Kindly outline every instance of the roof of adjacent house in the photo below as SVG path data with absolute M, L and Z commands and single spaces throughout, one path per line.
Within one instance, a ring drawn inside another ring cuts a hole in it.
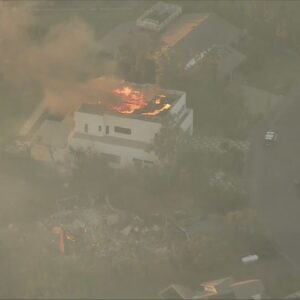
M 176 22 L 171 23 L 161 37 L 161 41 L 164 47 L 178 47 L 187 50 L 191 48 L 195 48 L 199 51 L 205 50 L 214 44 L 219 45 L 229 45 L 235 41 L 243 32 L 242 30 L 236 27 L 217 15 L 212 13 L 207 14 L 187 14 L 183 15 L 176 20 Z
M 271 92 L 247 85 L 241 84 L 230 84 L 227 89 L 231 92 L 239 94 L 242 96 L 244 103 L 248 111 L 253 114 L 265 113 L 278 104 L 283 100 L 283 96 Z
M 46 120 L 45 120 L 38 129 L 33 136 L 33 137 L 32 141 L 38 144 L 47 145 L 56 147 L 63 148 L 67 145 L 67 142 L 69 134 L 73 127 L 73 121 L 69 118 L 67 118 L 62 121 Z
M 157 48 L 155 57 L 159 57 L 170 49 L 184 53 L 187 63 L 195 57 L 215 45 L 219 48 L 222 48 L 226 55 L 221 56 L 218 62 L 218 67 L 217 71 L 218 77 L 222 78 L 241 63 L 245 59 L 245 55 L 229 46 L 243 34 L 243 30 L 236 27 L 214 13 L 196 14 L 184 14 L 173 21 L 166 28 L 159 36 L 159 45 Z M 112 53 L 116 51 L 119 47 L 129 36 L 142 30 L 136 26 L 135 22 L 131 21 L 118 25 L 106 35 L 98 42 L 98 50 Z M 146 34 L 152 35 L 152 32 L 147 32 Z
M 264 288 L 261 280 L 257 279 L 249 280 L 238 282 L 234 282 L 234 279 L 231 277 L 224 278 L 208 282 L 202 283 L 203 290 L 195 290 L 179 285 L 171 285 L 158 294 L 164 299 L 175 299 L 174 296 L 176 294 L 182 296 L 176 299 L 213 299 L 217 297 L 219 299 L 259 299 L 264 292 Z
M 234 281 L 232 277 L 227 277 L 223 278 L 215 280 L 202 283 L 201 284 L 204 288 L 209 287 L 213 287 L 217 288 L 218 287 L 222 287 L 226 286 L 226 287 L 234 283 Z
M 241 64 L 246 58 L 246 56 L 235 49 L 229 46 L 223 46 L 219 48 L 220 56 L 219 61 L 217 65 L 217 75 L 220 79 L 221 78 L 225 76 L 230 72 Z
M 236 27 L 217 15 L 212 13 L 210 14 L 189 14 L 183 15 L 170 25 L 162 35 L 160 39 L 161 41 L 161 47 L 157 53 L 158 58 L 159 57 L 170 49 L 178 51 L 184 56 L 187 64 L 188 64 L 194 59 L 201 57 L 201 53 L 204 53 L 211 49 L 214 49 L 217 56 L 217 77 L 222 78 L 239 65 L 247 57 L 230 46 L 243 34 L 242 30 Z
M 264 288 L 262 284 L 261 280 L 255 279 L 251 280 L 248 280 L 234 283 L 231 286 L 237 299 L 249 299 L 249 297 L 255 298 L 253 297 L 257 295 L 262 295 L 264 291 Z
M 185 286 L 177 284 L 173 284 L 162 290 L 159 294 L 159 296 L 164 299 L 193 299 L 193 298 L 197 293 L 197 291 Z

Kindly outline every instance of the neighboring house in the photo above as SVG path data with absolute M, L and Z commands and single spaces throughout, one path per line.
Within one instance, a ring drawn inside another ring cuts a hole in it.
M 201 289 L 193 289 L 180 285 L 173 284 L 168 287 L 160 292 L 159 295 L 162 299 L 262 299 L 264 292 L 264 288 L 262 282 L 258 279 L 250 280 L 239 282 L 235 282 L 233 278 L 229 277 L 205 283 L 200 284 Z
M 158 59 L 170 50 L 178 51 L 184 56 L 185 66 L 182 71 L 186 72 L 200 65 L 201 60 L 210 52 L 214 52 L 217 65 L 217 79 L 231 78 L 235 69 L 239 67 L 246 57 L 236 49 L 245 36 L 246 32 L 234 26 L 222 18 L 213 13 L 197 14 L 182 14 L 181 7 L 170 3 L 158 2 L 151 7 L 135 21 L 120 24 L 101 39 L 98 43 L 98 50 L 102 52 L 114 55 L 119 51 L 119 47 L 131 36 L 131 37 L 138 33 L 142 32 L 158 40 L 158 45 L 155 53 L 154 58 Z
M 170 24 L 160 38 L 161 46 L 155 56 L 160 57 L 171 49 L 176 52 L 180 52 L 184 56 L 183 60 L 187 61 L 184 69 L 187 73 L 191 69 L 196 67 L 209 53 L 214 53 L 217 66 L 217 78 L 221 79 L 228 76 L 232 77 L 232 72 L 244 61 L 246 57 L 233 47 L 240 45 L 239 44 L 245 36 L 245 31 L 239 29 L 215 14 L 212 13 L 208 14 L 185 14 L 180 17 Z
M 228 86 L 228 91 L 241 95 L 248 113 L 249 111 L 253 115 L 265 115 L 273 108 L 281 102 L 283 98 L 283 95 L 274 94 L 267 91 L 246 85 L 233 84 Z
M 31 140 L 30 145 L 30 151 L 31 157 L 37 160 L 48 162 L 66 162 L 68 155 L 68 137 L 73 127 L 73 120 L 67 117 L 63 120 L 44 120 L 40 127 L 36 130 Z
M 177 19 L 175 18 L 183 12 L 180 6 L 168 3 L 162 2 L 158 2 L 147 10 L 135 21 L 131 21 L 122 23 L 118 25 L 100 39 L 97 44 L 98 50 L 103 53 L 112 55 L 116 55 L 119 51 L 119 47 L 131 36 L 137 33 L 143 32 L 152 36 L 166 28 L 172 20 Z
M 92 104 L 84 103 L 80 107 L 74 114 L 75 127 L 69 138 L 69 145 L 73 150 L 94 151 L 100 153 L 110 161 L 113 165 L 122 167 L 126 165 L 134 163 L 138 165 L 151 165 L 159 161 L 154 153 L 147 151 L 150 144 L 155 136 L 160 130 L 164 118 L 171 115 L 175 121 L 182 129 L 190 134 L 193 134 L 193 110 L 186 108 L 186 94 L 180 91 L 159 89 L 149 84 L 140 85 L 128 83 L 122 87 L 118 91 L 121 101 L 116 107 L 109 108 L 102 103 L 98 104 Z

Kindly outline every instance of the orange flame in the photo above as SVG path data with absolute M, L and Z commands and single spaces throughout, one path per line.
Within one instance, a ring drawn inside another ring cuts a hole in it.
M 154 110 L 155 111 L 150 112 L 142 113 L 142 115 L 148 115 L 150 116 L 157 115 L 162 112 L 169 109 L 171 106 L 171 105 L 167 103 L 168 104 L 165 104 L 162 108 Z
M 143 93 L 137 90 L 134 90 L 127 86 L 120 89 L 116 89 L 115 92 L 116 94 L 120 95 L 122 99 L 122 103 L 114 107 L 113 109 L 121 113 L 126 114 L 130 114 L 137 110 L 142 108 L 146 106 L 147 102 L 145 98 Z
M 69 233 L 67 234 L 66 235 L 66 239 L 67 239 L 74 242 L 75 241 L 76 241 L 75 237 L 71 234 Z
M 147 106 L 147 104 L 150 102 L 146 100 L 145 96 L 141 91 L 132 89 L 131 87 L 127 86 L 120 88 L 114 90 L 114 92 L 122 98 L 122 103 L 119 104 L 114 106 L 113 109 L 118 112 L 124 114 L 130 114 L 142 109 Z M 163 106 L 152 111 L 148 112 L 140 113 L 143 115 L 147 115 L 152 116 L 157 115 L 163 111 L 164 111 L 170 108 L 172 106 L 169 104 L 164 104 Z M 157 105 L 161 105 L 163 100 L 167 96 L 163 95 L 158 95 L 153 101 L 153 103 Z

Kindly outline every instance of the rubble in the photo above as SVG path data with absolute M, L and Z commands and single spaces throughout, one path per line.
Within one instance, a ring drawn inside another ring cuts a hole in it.
M 165 232 L 158 224 L 146 224 L 139 216 L 132 215 L 128 212 L 115 209 L 109 205 L 105 204 L 100 207 L 94 208 L 77 207 L 62 209 L 43 222 L 43 226 L 40 226 L 41 229 L 46 230 L 51 233 L 53 228 L 60 227 L 64 229 L 65 235 L 66 252 L 64 251 L 65 256 L 71 253 L 78 255 L 90 252 L 99 257 L 109 257 L 121 255 L 123 257 L 135 255 L 142 255 L 146 252 L 155 255 L 167 255 L 169 246 L 169 243 L 165 237 Z M 58 245 L 57 235 L 52 234 L 54 239 L 56 239 L 56 245 Z
M 116 225 L 119 221 L 119 215 L 117 214 L 112 214 L 108 216 L 107 219 L 107 224 L 108 226 L 112 226 Z
M 130 233 L 132 229 L 132 227 L 130 226 L 126 226 L 122 231 L 121 229 L 121 233 L 124 235 L 128 236 Z

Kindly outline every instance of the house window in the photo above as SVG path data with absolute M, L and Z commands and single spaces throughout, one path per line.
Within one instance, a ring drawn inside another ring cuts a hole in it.
M 120 163 L 121 159 L 121 157 L 119 156 L 107 153 L 101 153 L 100 156 L 109 162 L 114 163 Z
M 88 133 L 88 124 L 86 122 L 84 125 L 84 132 L 87 133 Z
M 124 134 L 131 135 L 131 129 L 129 128 L 127 128 L 116 126 L 115 125 L 114 130 L 117 134 L 118 133 Z
M 98 127 L 98 131 L 101 132 L 102 130 L 102 126 L 100 124 Z
M 106 126 L 106 135 L 110 134 L 109 133 L 109 126 Z
M 151 163 L 151 165 L 155 163 L 153 161 L 145 160 L 144 159 L 144 163 L 150 165 Z

